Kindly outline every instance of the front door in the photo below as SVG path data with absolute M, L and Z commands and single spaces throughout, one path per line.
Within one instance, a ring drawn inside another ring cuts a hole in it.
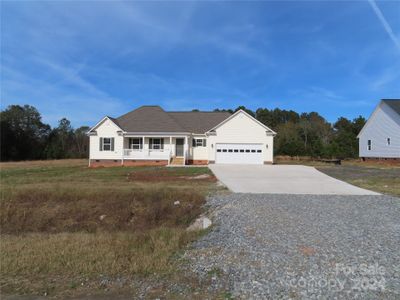
M 176 150 L 175 148 L 176 152 L 175 151 L 176 155 L 177 156 L 183 156 L 184 152 L 184 139 L 182 138 L 177 138 L 176 141 Z

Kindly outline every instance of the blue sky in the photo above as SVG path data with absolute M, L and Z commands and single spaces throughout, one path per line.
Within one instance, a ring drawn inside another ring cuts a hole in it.
M 300 111 L 317 111 L 330 121 L 334 121 L 340 116 L 353 118 L 361 114 L 368 117 L 380 98 L 400 98 L 400 1 L 375 2 L 371 1 L 239 1 L 165 2 L 67 1 L 63 2 L 29 1 L 14 2 L 1 1 L 1 109 L 11 104 L 29 104 L 39 108 L 45 122 L 55 125 L 60 118 L 67 117 L 75 126 L 92 125 L 105 115 L 118 116 L 143 104 L 157 104 L 168 110 L 232 108 L 242 104 L 254 110 L 259 107 L 289 109 Z

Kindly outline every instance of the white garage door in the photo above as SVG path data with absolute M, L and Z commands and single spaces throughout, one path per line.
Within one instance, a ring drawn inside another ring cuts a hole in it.
M 262 144 L 241 144 L 237 143 L 233 144 L 228 144 L 216 143 L 216 163 L 221 164 L 263 164 Z

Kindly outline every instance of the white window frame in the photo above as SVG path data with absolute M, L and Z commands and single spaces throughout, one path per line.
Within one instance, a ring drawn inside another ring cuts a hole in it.
M 162 145 L 164 144 L 162 143 L 161 142 L 162 138 L 152 138 L 151 137 L 152 141 L 151 145 L 150 150 L 163 151 Z M 156 139 L 159 143 L 155 143 Z M 150 142 L 149 143 L 150 145 Z
M 389 136 L 386 141 L 387 142 L 387 146 L 390 146 L 391 144 L 391 139 Z
M 112 151 L 111 148 L 112 143 L 111 140 L 113 138 L 108 137 L 104 137 L 103 140 L 102 151 Z M 106 145 L 109 148 L 107 149 L 106 150 Z M 105 141 L 108 140 L 108 142 Z
M 195 147 L 206 147 L 206 143 L 205 140 L 207 139 L 199 138 L 194 138 L 195 142 Z
M 370 151 L 371 151 L 372 147 L 372 140 L 367 140 L 367 150 Z
M 142 138 L 129 138 L 129 149 L 139 151 L 143 149 L 143 142 Z M 138 140 L 138 143 L 133 143 L 133 140 Z

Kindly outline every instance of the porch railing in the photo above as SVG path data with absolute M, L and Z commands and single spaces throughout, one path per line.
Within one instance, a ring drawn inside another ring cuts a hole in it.
M 149 159 L 164 160 L 168 160 L 172 157 L 172 153 L 170 149 L 124 149 L 124 158 L 129 159 Z

